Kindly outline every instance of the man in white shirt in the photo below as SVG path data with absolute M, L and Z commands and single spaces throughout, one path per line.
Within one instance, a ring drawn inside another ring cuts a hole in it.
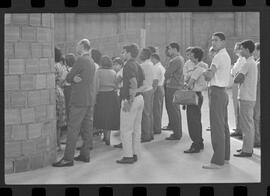
M 144 102 L 144 106 L 142 118 L 142 127 L 141 142 L 148 142 L 154 139 L 153 128 L 153 104 L 154 94 L 153 83 L 154 77 L 153 64 L 150 59 L 151 55 L 151 51 L 147 48 L 143 48 L 140 54 L 141 66 L 142 69 L 145 75 L 145 79 L 143 83 L 144 83 L 145 89 L 142 94 L 143 94 Z
M 242 137 L 242 133 L 239 126 L 239 105 L 237 97 L 238 96 L 238 92 L 239 84 L 234 83 L 233 81 L 236 76 L 239 72 L 244 63 L 246 63 L 246 59 L 240 55 L 240 42 L 235 43 L 234 52 L 238 57 L 238 58 L 236 62 L 233 66 L 231 70 L 231 79 L 233 84 L 232 85 L 232 96 L 234 109 L 235 119 L 235 125 L 236 127 L 233 133 L 231 133 L 231 136 L 234 137 Z
M 230 77 L 231 59 L 225 47 L 225 35 L 221 32 L 217 32 L 212 35 L 212 46 L 217 52 L 212 61 L 210 69 L 204 72 L 205 79 L 210 81 L 210 115 L 211 137 L 212 145 L 214 152 L 210 164 L 204 165 L 203 164 L 203 168 L 208 169 L 217 169 L 223 167 L 224 163 L 229 161 L 230 157 L 230 134 L 228 126 L 227 110 L 228 102 L 228 96 L 225 88 L 229 85 Z
M 154 134 L 160 134 L 161 132 L 162 115 L 163 109 L 163 99 L 165 94 L 164 89 L 164 85 L 163 87 L 165 77 L 164 75 L 166 70 L 165 69 L 162 64 L 161 64 L 159 55 L 155 53 L 156 54 L 152 54 L 151 59 L 152 63 L 154 64 L 153 68 L 154 72 L 154 79 L 153 84 L 154 92 L 153 111 L 153 130 Z
M 242 66 L 239 72 L 234 81 L 236 83 L 240 84 L 238 95 L 240 114 L 239 123 L 241 129 L 243 133 L 243 144 L 242 149 L 237 151 L 238 153 L 233 156 L 240 157 L 251 157 L 253 153 L 254 137 L 255 132 L 253 116 L 254 108 L 256 102 L 257 90 L 257 66 L 255 61 L 252 55 L 255 49 L 255 43 L 251 40 L 246 40 L 241 43 L 241 55 L 246 58 L 247 62 Z

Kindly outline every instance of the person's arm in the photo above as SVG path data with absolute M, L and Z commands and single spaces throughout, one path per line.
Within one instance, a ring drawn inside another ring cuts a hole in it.
M 79 75 L 82 70 L 82 65 L 83 61 L 82 63 L 83 60 L 80 58 L 78 58 L 78 59 L 73 66 L 71 70 L 67 75 L 66 77 L 66 81 L 69 83 L 73 83 L 75 81 L 73 80 L 75 76 Z
M 95 86 L 95 90 L 96 94 L 98 91 L 99 93 L 100 83 L 99 71 L 96 71 L 95 76 L 94 80 L 95 78 L 95 84 L 94 82 Z
M 212 64 L 209 70 L 208 68 L 203 74 L 205 76 L 205 80 L 208 81 L 210 81 L 214 76 L 217 70 L 217 65 L 213 64 Z
M 245 75 L 248 73 L 249 65 L 248 63 L 245 63 L 241 68 L 239 71 L 239 72 L 236 76 L 234 80 L 234 83 L 241 84 L 243 83 L 245 79 Z
M 172 60 L 174 61 L 170 61 L 169 65 L 165 73 L 165 80 L 169 79 L 172 75 L 179 67 L 177 66 L 179 66 L 178 63 L 180 63 L 176 60 Z

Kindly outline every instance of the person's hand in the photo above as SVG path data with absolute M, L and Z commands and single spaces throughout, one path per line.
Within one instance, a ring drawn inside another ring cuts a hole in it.
M 74 76 L 73 81 L 76 83 L 78 83 L 82 81 L 81 77 L 79 75 L 75 75 L 77 76 Z
M 211 72 L 212 71 L 208 70 L 203 73 L 203 74 L 205 78 L 206 81 L 210 81 L 211 79 Z
M 122 110 L 125 112 L 129 112 L 131 108 L 132 103 L 128 102 L 130 101 L 125 100 L 123 104 Z

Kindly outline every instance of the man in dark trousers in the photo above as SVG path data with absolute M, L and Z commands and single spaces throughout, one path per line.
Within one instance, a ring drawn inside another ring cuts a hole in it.
M 202 166 L 205 169 L 217 169 L 222 168 L 223 165 L 229 161 L 230 157 L 230 134 L 228 126 L 227 110 L 228 102 L 228 95 L 225 88 L 229 85 L 230 77 L 231 59 L 225 47 L 226 38 L 223 32 L 217 32 L 212 35 L 212 45 L 214 49 L 217 53 L 212 60 L 210 69 L 204 72 L 205 79 L 210 82 L 210 99 L 211 101 L 209 106 L 210 108 L 210 116 L 211 136 L 211 140 L 214 153 L 210 163 Z
M 171 43 L 168 47 L 168 52 L 171 57 L 172 57 L 166 70 L 165 75 L 166 88 L 165 95 L 167 102 L 167 110 L 170 124 L 172 131 L 173 129 L 173 134 L 166 138 L 168 140 L 180 140 L 182 136 L 182 126 L 181 117 L 180 106 L 176 104 L 173 104 L 173 96 L 176 90 L 181 89 L 184 87 L 184 77 L 183 72 L 184 60 L 182 56 L 181 57 L 179 51 L 180 49 L 179 44 L 175 43 Z
M 93 107 L 95 100 L 95 85 L 94 81 L 96 68 L 95 67 L 93 59 L 90 56 L 90 42 L 86 39 L 82 39 L 77 45 L 77 53 L 80 55 L 71 70 L 68 74 L 66 80 L 72 85 L 70 101 L 70 111 L 68 125 L 68 129 L 66 146 L 64 156 L 61 160 L 53 164 L 54 167 L 60 167 L 73 166 L 73 159 L 77 161 L 88 162 L 90 161 L 90 148 L 92 136 L 91 137 L 93 126 Z M 80 155 L 74 158 L 76 143 L 79 133 L 81 134 L 83 141 L 83 145 L 80 150 Z

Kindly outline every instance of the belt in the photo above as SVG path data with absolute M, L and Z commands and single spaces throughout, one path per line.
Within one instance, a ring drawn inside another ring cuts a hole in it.
M 216 88 L 221 89 L 225 89 L 226 87 L 213 86 L 210 86 L 210 88 Z

